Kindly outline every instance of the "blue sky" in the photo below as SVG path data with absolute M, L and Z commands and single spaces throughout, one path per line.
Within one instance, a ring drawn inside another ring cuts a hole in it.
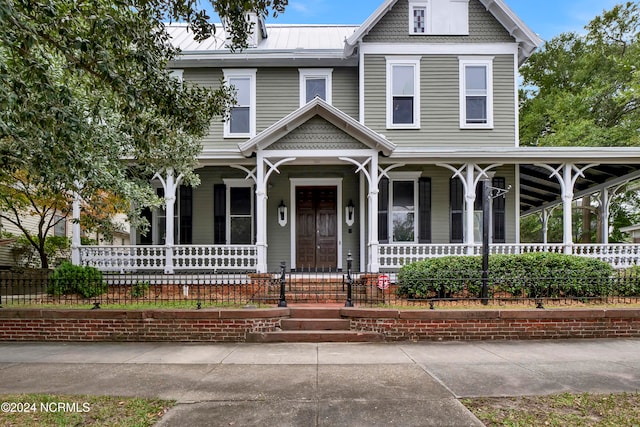
M 585 25 L 604 10 L 610 9 L 624 0 L 505 0 L 508 6 L 512 8 L 523 21 L 544 40 L 548 40 L 563 32 L 571 31 L 582 32 Z M 361 24 L 384 0 L 289 0 L 289 4 L 284 14 L 280 15 L 275 22 L 271 17 L 267 22 L 292 23 L 312 23 L 325 24 L 329 23 L 344 24 Z

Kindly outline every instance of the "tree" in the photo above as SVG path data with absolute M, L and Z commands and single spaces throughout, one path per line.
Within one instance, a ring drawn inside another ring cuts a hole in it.
M 586 28 L 588 32 L 584 36 L 573 33 L 564 33 L 545 43 L 541 50 L 533 54 L 529 60 L 521 69 L 524 87 L 521 91 L 521 141 L 523 145 L 558 146 L 631 146 L 640 145 L 640 43 L 640 1 L 629 1 L 615 7 L 592 20 Z
M 65 210 L 72 196 L 78 193 L 87 204 L 97 201 L 105 191 L 140 209 L 158 202 L 148 182 L 154 173 L 170 169 L 185 176 L 185 183 L 198 184 L 198 178 L 193 172 L 201 148 L 199 139 L 207 133 L 213 116 L 224 116 L 234 101 L 234 93 L 224 86 L 209 88 L 180 82 L 171 75 L 167 65 L 179 53 L 171 44 L 163 21 L 185 21 L 200 41 L 217 31 L 204 10 L 199 10 L 197 0 L 6 0 L 0 3 L 0 97 L 0 168 L 5 172 L 0 177 L 6 196 L 11 198 L 12 190 L 33 184 L 43 195 L 40 201 L 56 198 L 56 209 Z M 212 0 L 213 8 L 228 26 L 231 48 L 240 49 L 246 46 L 246 35 L 252 29 L 245 12 L 254 11 L 261 15 L 282 13 L 288 0 Z M 19 198 L 4 206 L 13 205 L 12 213 L 19 214 L 26 200 Z M 23 183 L 18 177 L 35 181 Z

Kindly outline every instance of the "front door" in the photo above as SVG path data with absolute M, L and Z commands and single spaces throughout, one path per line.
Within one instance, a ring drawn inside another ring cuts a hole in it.
M 337 265 L 337 187 L 322 186 L 318 187 L 296 187 L 296 267 L 301 270 L 310 269 L 336 270 Z

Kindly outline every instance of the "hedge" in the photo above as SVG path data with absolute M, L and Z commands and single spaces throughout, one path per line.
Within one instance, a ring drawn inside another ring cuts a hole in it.
M 91 267 L 75 266 L 68 262 L 65 262 L 53 272 L 49 280 L 47 290 L 49 295 L 57 296 L 73 294 L 78 294 L 85 298 L 90 298 L 103 294 L 107 289 L 107 285 L 103 282 L 102 273 L 95 268 Z
M 553 253 L 529 253 L 517 255 L 490 255 L 489 260 L 488 278 L 490 297 L 499 294 L 516 297 L 597 297 L 609 295 L 614 287 L 614 270 L 608 263 L 591 258 Z M 414 299 L 463 297 L 479 297 L 482 284 L 482 256 L 452 256 L 428 259 L 402 267 L 398 274 L 398 296 Z

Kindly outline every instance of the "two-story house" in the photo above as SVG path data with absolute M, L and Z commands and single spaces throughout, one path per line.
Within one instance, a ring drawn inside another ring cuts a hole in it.
M 640 151 L 633 149 L 547 149 L 518 147 L 518 68 L 542 42 L 513 12 L 503 0 L 385 0 L 361 26 L 267 24 L 257 18 L 249 48 L 239 53 L 228 50 L 222 28 L 209 40 L 197 43 L 184 25 L 171 25 L 168 29 L 181 54 L 171 65 L 174 73 L 186 83 L 216 86 L 222 81 L 236 89 L 237 101 L 227 121 L 213 121 L 199 158 L 201 183 L 197 188 L 182 187 L 170 174 L 157 181 L 159 192 L 167 196 L 167 209 L 147 212 L 153 231 L 146 236 L 132 236 L 138 246 L 126 250 L 81 248 L 82 262 L 107 269 L 226 270 L 276 271 L 282 260 L 293 270 L 339 270 L 345 268 L 348 252 L 354 257 L 356 270 L 374 272 L 395 268 L 420 258 L 456 254 L 478 253 L 482 230 L 482 181 L 488 179 L 494 187 L 510 191 L 491 201 L 489 234 L 494 252 L 537 250 L 577 251 L 571 240 L 571 200 L 586 191 L 604 191 L 637 175 L 635 164 L 640 164 Z M 528 211 L 542 210 L 559 202 L 564 204 L 566 226 L 564 244 L 533 249 L 519 245 L 519 217 Z

